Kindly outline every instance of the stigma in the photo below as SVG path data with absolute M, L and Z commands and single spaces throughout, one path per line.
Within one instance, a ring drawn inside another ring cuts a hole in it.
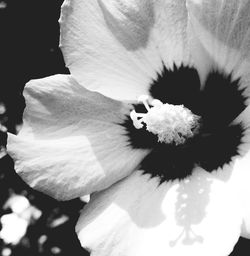
M 138 113 L 134 110 L 131 111 L 130 116 L 136 129 L 141 129 L 145 127 L 147 131 L 152 133 L 158 136 L 158 142 L 163 143 L 170 144 L 174 144 L 178 145 L 183 144 L 190 138 L 194 136 L 199 126 L 200 117 L 194 114 L 187 108 L 182 105 L 174 105 L 166 103 L 166 105 L 157 99 L 153 99 L 146 95 L 143 95 L 138 98 L 138 102 L 144 104 L 147 113 Z

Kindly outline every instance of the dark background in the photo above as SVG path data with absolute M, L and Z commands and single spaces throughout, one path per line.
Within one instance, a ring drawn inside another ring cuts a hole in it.
M 58 47 L 59 35 L 59 27 L 58 22 L 62 0 L 0 0 L 0 102 L 4 103 L 6 107 L 6 112 L 0 116 L 0 121 L 7 127 L 9 131 L 15 133 L 16 125 L 21 123 L 23 109 L 25 105 L 22 93 L 25 83 L 34 78 L 40 78 L 59 73 L 64 74 L 70 73 L 65 67 L 62 55 Z M 20 179 L 14 172 L 12 161 L 7 155 L 0 160 L 0 217 L 11 210 L 2 208 L 11 195 L 16 194 L 23 195 L 28 198 L 31 204 L 42 211 L 42 216 L 31 223 L 26 234 L 17 245 L 6 244 L 0 240 L 0 252 L 2 256 L 5 248 L 11 249 L 11 255 L 22 256 L 20 255 L 31 256 L 68 255 L 73 254 L 79 256 L 85 256 L 89 254 L 81 248 L 74 231 L 75 224 L 79 215 L 79 211 L 84 206 L 83 202 L 77 199 L 67 202 L 58 202 L 55 200 L 31 189 L 25 184 Z M 240 256 L 249 255 L 250 247 L 250 242 L 245 239 L 240 239 L 235 248 L 231 256 Z M 53 227 L 52 222 L 60 218 L 67 215 L 68 219 L 60 225 Z M 5 145 L 6 141 L 6 134 L 0 131 L 0 139 L 1 145 Z M 42 237 L 46 236 L 46 241 L 41 244 L 38 239 Z M 53 250 L 56 246 L 60 250 Z M 224 242 L 222 237 L 220 242 Z
M 61 0 L 16 0 L 0 1 L 0 6 L 7 6 L 0 8 L 0 102 L 4 102 L 7 112 L 0 116 L 2 123 L 8 127 L 9 132 L 15 132 L 16 124 L 21 123 L 23 109 L 25 104 L 22 95 L 22 91 L 25 83 L 34 78 L 40 78 L 59 73 L 64 74 L 68 73 L 63 61 L 62 55 L 58 47 L 59 31 L 58 20 L 60 13 Z M 0 160 L 0 216 L 9 212 L 9 209 L 3 209 L 3 205 L 13 193 L 26 196 L 32 205 L 42 211 L 42 216 L 37 220 L 30 224 L 26 236 L 22 239 L 18 245 L 7 245 L 0 241 L 0 252 L 2 256 L 5 247 L 12 249 L 11 255 L 25 256 L 50 255 L 70 255 L 72 254 L 82 256 L 89 255 L 81 247 L 74 230 L 79 214 L 79 210 L 83 207 L 83 203 L 79 199 L 66 202 L 59 202 L 31 189 L 21 181 L 14 171 L 12 160 L 7 156 Z M 62 218 L 63 215 L 69 217 L 64 223 L 55 227 L 53 224 L 55 220 Z M 0 133 L 1 144 L 5 144 L 6 134 Z M 47 240 L 41 244 L 38 239 L 45 235 Z M 53 248 L 60 248 L 56 250 Z

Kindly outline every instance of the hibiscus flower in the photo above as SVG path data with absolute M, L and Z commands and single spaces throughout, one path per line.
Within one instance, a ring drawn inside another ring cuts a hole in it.
M 240 236 L 250 237 L 250 206 L 249 201 L 250 185 L 250 139 L 249 135 L 250 113 L 249 101 L 250 91 L 250 1 L 246 0 L 93 0 L 66 0 L 63 5 L 60 21 L 61 29 L 60 44 L 70 75 L 58 75 L 30 81 L 23 90 L 26 102 L 23 126 L 18 135 L 8 134 L 7 150 L 15 162 L 15 170 L 30 186 L 60 200 L 66 200 L 91 194 L 91 199 L 82 212 L 76 227 L 76 231 L 82 246 L 90 251 L 92 256 L 132 256 L 229 255 Z

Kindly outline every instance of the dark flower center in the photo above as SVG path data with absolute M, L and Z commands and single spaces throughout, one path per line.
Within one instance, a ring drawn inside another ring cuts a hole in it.
M 231 124 L 235 119 L 246 107 L 243 91 L 239 89 L 240 79 L 233 80 L 231 74 L 226 74 L 219 70 L 214 70 L 209 73 L 202 88 L 200 82 L 198 72 L 193 68 L 181 66 L 179 69 L 175 65 L 173 70 L 167 70 L 165 67 L 157 80 L 153 82 L 150 89 L 150 93 L 153 98 L 158 99 L 164 103 L 176 105 L 182 104 L 189 109 L 195 114 L 201 117 L 199 130 L 193 137 L 181 145 L 159 143 L 156 135 L 148 132 L 144 128 L 139 130 L 134 127 L 132 121 L 129 117 L 124 124 L 127 130 L 130 143 L 133 148 L 146 148 L 152 150 L 150 154 L 141 162 L 141 169 L 153 176 L 159 176 L 162 182 L 178 178 L 181 179 L 186 177 L 191 174 L 195 166 L 199 166 L 210 172 L 230 162 L 232 158 L 238 154 L 238 148 L 244 133 L 244 129 L 242 124 Z M 140 104 L 134 105 L 136 112 L 145 112 L 144 106 Z

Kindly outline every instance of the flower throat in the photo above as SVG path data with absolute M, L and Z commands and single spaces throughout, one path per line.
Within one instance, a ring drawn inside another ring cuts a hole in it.
M 127 131 L 131 147 L 135 148 L 150 149 L 150 153 L 142 162 L 140 168 L 153 177 L 158 176 L 162 182 L 169 180 L 184 178 L 191 174 L 195 166 L 199 166 L 210 172 L 217 169 L 227 163 L 230 163 L 232 157 L 238 155 L 238 147 L 244 134 L 244 127 L 240 124 L 232 124 L 233 120 L 246 108 L 243 90 L 239 90 L 240 79 L 233 80 L 231 74 L 227 75 L 220 71 L 211 71 L 208 75 L 202 90 L 198 73 L 194 68 L 182 66 L 178 68 L 174 66 L 173 70 L 168 70 L 164 67 L 157 80 L 152 82 L 149 96 L 143 96 L 139 98 L 139 103 L 134 105 L 134 109 L 124 124 Z

